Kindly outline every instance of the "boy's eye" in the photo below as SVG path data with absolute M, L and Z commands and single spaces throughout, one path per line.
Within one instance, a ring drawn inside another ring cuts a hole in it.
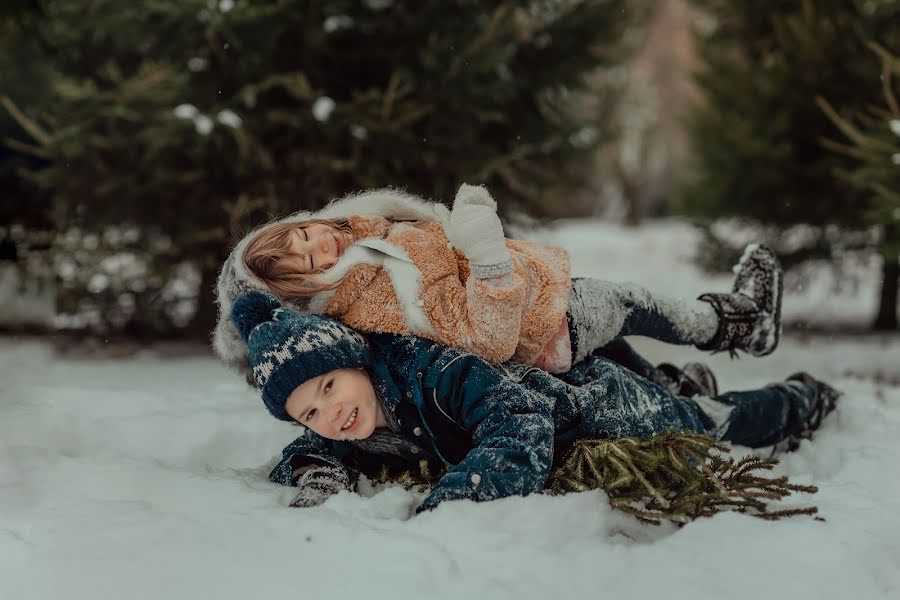
M 312 410 L 308 411 L 304 419 L 306 421 L 310 421 L 313 416 L 315 415 L 316 411 L 316 409 L 310 409 Z
M 330 380 L 324 387 L 324 393 L 328 394 L 327 393 L 331 390 L 333 384 L 333 380 Z

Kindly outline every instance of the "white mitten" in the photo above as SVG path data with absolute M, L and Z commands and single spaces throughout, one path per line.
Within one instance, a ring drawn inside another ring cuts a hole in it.
M 482 278 L 507 274 L 512 268 L 511 256 L 505 244 L 505 238 L 500 220 L 496 213 L 496 203 L 484 187 L 464 184 L 458 190 L 445 232 L 451 244 L 462 251 L 470 262 L 473 276 Z
M 317 506 L 323 503 L 331 496 L 343 490 L 351 490 L 349 478 L 345 470 L 335 467 L 319 466 L 310 469 L 303 473 L 297 482 L 299 492 L 289 506 L 301 508 Z

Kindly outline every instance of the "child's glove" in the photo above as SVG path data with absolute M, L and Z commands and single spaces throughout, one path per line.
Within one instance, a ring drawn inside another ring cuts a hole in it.
M 349 478 L 346 471 L 337 467 L 323 466 L 317 466 L 308 470 L 301 475 L 297 483 L 299 492 L 289 506 L 303 508 L 317 506 L 323 503 L 331 496 L 343 490 L 351 490 Z
M 502 225 L 496 213 L 497 205 L 484 187 L 463 184 L 457 193 L 445 232 L 451 244 L 462 251 L 471 264 L 473 276 L 480 278 L 502 275 L 512 270 L 511 256 L 506 246 Z

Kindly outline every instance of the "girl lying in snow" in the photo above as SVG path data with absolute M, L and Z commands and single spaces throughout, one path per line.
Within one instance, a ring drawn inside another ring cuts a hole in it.
M 314 506 L 342 489 L 349 489 L 359 473 L 374 476 L 385 466 L 416 471 L 422 459 L 434 474 L 447 469 L 418 507 L 417 512 L 434 508 L 443 501 L 461 499 L 481 501 L 542 491 L 554 466 L 577 438 L 648 437 L 669 429 L 711 433 L 720 439 L 752 447 L 795 441 L 810 434 L 834 407 L 839 393 L 804 372 L 758 390 L 689 398 L 676 396 L 599 355 L 590 356 L 561 378 L 514 362 L 495 367 L 477 356 L 418 337 L 374 334 L 366 338 L 338 321 L 322 316 L 305 316 L 280 306 L 274 296 L 252 291 L 237 298 L 230 316 L 248 347 L 249 358 L 266 407 L 278 419 L 296 422 L 311 429 L 283 450 L 283 459 L 269 475 L 273 481 L 301 488 L 293 506 Z
M 245 345 L 228 317 L 233 301 L 242 292 L 254 289 L 272 292 L 287 306 L 305 314 L 329 314 L 360 331 L 417 335 L 470 352 L 496 364 L 511 360 L 561 374 L 599 348 L 624 335 L 645 335 L 676 344 L 694 344 L 704 350 L 743 350 L 759 357 L 775 350 L 780 332 L 781 272 L 774 254 L 766 248 L 750 246 L 739 264 L 732 294 L 707 293 L 697 301 L 680 302 L 657 296 L 635 285 L 620 285 L 589 278 L 570 279 L 568 256 L 563 249 L 533 242 L 505 239 L 494 201 L 483 187 L 461 186 L 452 209 L 392 190 L 377 190 L 345 198 L 316 213 L 298 213 L 249 233 L 234 249 L 222 268 L 218 283 L 219 320 L 214 335 L 214 349 L 225 362 L 249 376 Z

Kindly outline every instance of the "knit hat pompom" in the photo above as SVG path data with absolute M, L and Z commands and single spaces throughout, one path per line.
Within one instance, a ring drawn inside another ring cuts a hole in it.
M 272 295 L 258 291 L 252 291 L 241 295 L 235 301 L 231 310 L 231 317 L 243 340 L 247 342 L 251 331 L 259 324 L 273 319 L 273 311 L 281 307 L 277 299 Z
M 363 367 L 371 364 L 372 358 L 368 343 L 362 335 L 339 321 L 323 315 L 303 315 L 281 306 L 275 298 L 268 294 L 256 291 L 245 293 L 235 300 L 230 316 L 247 344 L 248 360 L 253 370 L 253 377 L 262 391 L 262 399 L 269 412 L 278 419 L 289 421 L 293 420 L 285 410 L 285 403 L 296 388 L 309 380 L 334 370 Z

